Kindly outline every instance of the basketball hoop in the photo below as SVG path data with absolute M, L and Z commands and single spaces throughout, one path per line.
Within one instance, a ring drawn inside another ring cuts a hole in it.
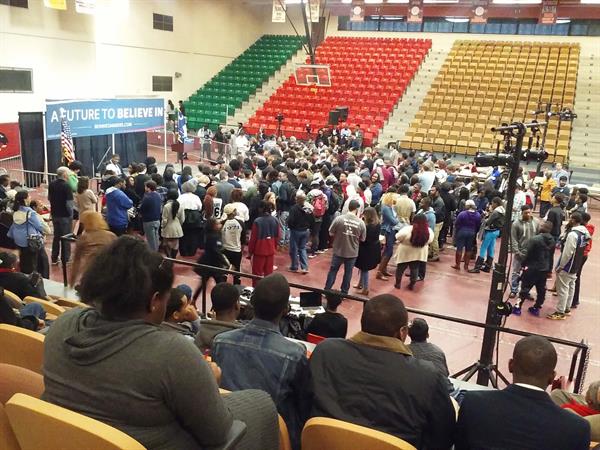
M 326 65 L 297 64 L 294 73 L 297 85 L 304 86 L 312 86 L 331 87 L 330 67 Z M 314 92 L 318 92 L 315 90 L 310 90 Z

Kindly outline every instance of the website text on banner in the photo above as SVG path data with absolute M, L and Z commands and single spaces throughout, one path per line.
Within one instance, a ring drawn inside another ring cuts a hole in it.
M 77 137 L 124 133 L 151 129 L 164 126 L 165 115 L 164 100 L 159 98 L 133 98 L 129 99 L 72 100 L 46 102 L 46 125 L 47 139 L 59 139 L 61 130 L 61 120 L 65 120 L 69 124 L 72 136 Z

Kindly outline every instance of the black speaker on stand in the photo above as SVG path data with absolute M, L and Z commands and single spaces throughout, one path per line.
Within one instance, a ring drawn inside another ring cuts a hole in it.
M 329 111 L 329 125 L 337 126 L 339 122 L 340 118 L 340 112 L 336 109 Z
M 347 121 L 349 112 L 349 107 L 345 106 L 340 106 L 336 107 L 336 109 L 340 114 L 340 121 L 345 122 Z

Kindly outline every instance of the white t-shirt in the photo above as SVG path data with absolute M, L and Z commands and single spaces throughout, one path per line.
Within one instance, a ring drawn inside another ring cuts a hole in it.
M 224 222 L 221 232 L 222 234 L 222 241 L 223 249 L 235 252 L 241 252 L 241 236 L 243 229 L 238 220 L 234 219 L 229 219 Z

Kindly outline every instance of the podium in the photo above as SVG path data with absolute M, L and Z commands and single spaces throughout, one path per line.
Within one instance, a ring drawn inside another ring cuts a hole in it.
M 189 143 L 182 143 L 178 142 L 174 143 L 170 146 L 172 151 L 177 153 L 180 155 L 184 153 L 192 152 L 194 148 L 194 146 L 193 141 Z

